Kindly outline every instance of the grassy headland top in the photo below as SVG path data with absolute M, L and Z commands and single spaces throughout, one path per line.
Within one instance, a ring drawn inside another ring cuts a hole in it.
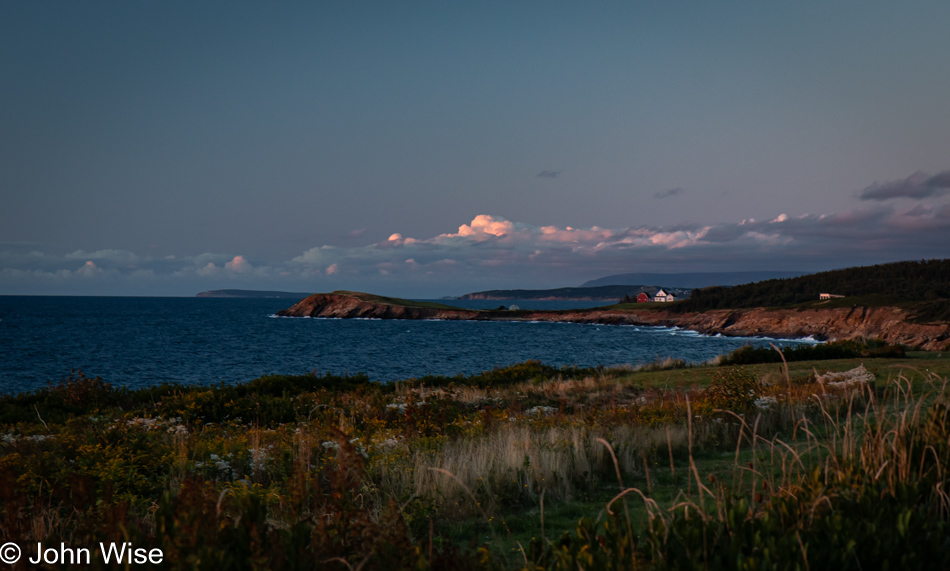
M 459 308 L 448 305 L 434 302 L 403 299 L 383 296 L 362 292 L 343 290 L 336 290 L 328 294 L 334 296 L 349 296 L 369 303 L 416 308 L 424 308 L 454 310 Z

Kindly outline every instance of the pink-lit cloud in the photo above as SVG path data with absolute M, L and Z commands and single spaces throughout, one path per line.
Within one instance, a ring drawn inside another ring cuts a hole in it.
M 909 209 L 882 207 L 825 214 L 788 215 L 784 212 L 764 220 L 744 219 L 738 222 L 700 226 L 619 228 L 540 226 L 511 221 L 496 215 L 479 214 L 456 232 L 414 239 L 395 232 L 386 242 L 355 248 L 320 247 L 309 250 L 291 261 L 294 265 L 316 268 L 343 261 L 354 275 L 362 271 L 410 277 L 421 272 L 451 277 L 492 275 L 508 278 L 520 276 L 531 279 L 560 272 L 572 275 L 596 275 L 640 267 L 662 270 L 721 269 L 750 269 L 790 264 L 808 269 L 815 264 L 847 264 L 849 254 L 868 255 L 868 244 L 874 243 L 882 260 L 938 255 L 934 232 L 950 230 L 950 205 L 934 207 L 920 205 Z M 447 259 L 455 261 L 452 265 L 438 264 Z
M 479 239 L 489 236 L 501 237 L 514 232 L 516 228 L 514 224 L 502 218 L 488 215 L 479 215 L 474 218 L 470 224 L 464 224 L 460 226 L 458 231 L 457 236 Z
M 102 271 L 98 268 L 94 262 L 90 260 L 91 261 L 86 261 L 84 265 L 77 271 L 78 274 L 85 277 L 91 277 Z
M 241 255 L 236 256 L 230 261 L 225 264 L 225 268 L 230 271 L 238 273 L 246 272 L 252 270 L 251 266 L 246 259 Z
M 533 287 L 579 283 L 602 276 L 633 271 L 717 271 L 767 269 L 811 270 L 895 260 L 948 256 L 945 236 L 950 235 L 950 200 L 944 199 L 899 208 L 893 203 L 823 214 L 778 214 L 757 219 L 748 218 L 726 223 L 609 228 L 530 224 L 482 213 L 459 225 L 457 232 L 411 237 L 411 229 L 389 228 L 391 235 L 381 242 L 357 247 L 326 245 L 310 248 L 290 260 L 253 264 L 245 256 L 207 253 L 196 256 L 144 256 L 121 250 L 77 251 L 60 257 L 36 251 L 0 251 L 0 289 L 11 284 L 64 283 L 84 277 L 86 281 L 113 279 L 188 281 L 213 287 L 250 287 L 273 289 L 292 283 L 295 290 L 318 291 L 341 288 L 371 288 L 377 283 L 453 284 L 451 292 L 497 286 Z

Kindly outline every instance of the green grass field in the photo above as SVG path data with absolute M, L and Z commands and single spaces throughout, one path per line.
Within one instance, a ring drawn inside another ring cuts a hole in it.
M 167 568 L 185 569 L 424 568 L 828 568 L 868 568 L 887 561 L 906 566 L 944 561 L 950 501 L 943 491 L 950 473 L 950 429 L 945 382 L 950 376 L 950 354 L 912 352 L 901 358 L 804 361 L 738 367 L 655 365 L 639 369 L 557 369 L 530 362 L 470 377 L 434 378 L 379 386 L 361 377 L 273 376 L 234 386 L 198 387 L 164 386 L 130 392 L 80 375 L 42 391 L 0 398 L 0 494 L 7 509 L 0 516 L 0 533 L 20 544 L 122 540 L 165 550 Z M 853 378 L 828 376 L 849 371 Z

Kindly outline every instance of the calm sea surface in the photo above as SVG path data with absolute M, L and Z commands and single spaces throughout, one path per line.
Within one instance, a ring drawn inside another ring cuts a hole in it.
M 243 382 L 269 373 L 368 373 L 372 380 L 387 381 L 431 374 L 469 374 L 532 359 L 556 366 L 575 364 L 579 366 L 639 364 L 670 357 L 698 363 L 746 344 L 767 344 L 769 340 L 702 336 L 690 331 L 651 327 L 535 323 L 309 319 L 273 317 L 275 312 L 293 304 L 291 299 L 239 299 L 0 296 L 0 394 L 36 389 L 66 377 L 75 368 L 114 384 L 136 387 L 165 382 L 199 384 Z M 485 308 L 515 303 L 523 309 L 586 308 L 598 302 L 449 301 L 458 307 Z

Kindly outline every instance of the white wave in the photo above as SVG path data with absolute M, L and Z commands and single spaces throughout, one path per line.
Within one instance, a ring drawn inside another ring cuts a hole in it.
M 503 321 L 485 320 L 461 320 L 439 319 L 432 318 L 416 321 L 484 323 L 539 324 L 594 326 L 598 331 L 601 326 L 610 327 L 630 327 L 635 332 L 654 334 L 661 334 L 665 333 L 671 336 L 681 336 L 695 338 L 703 337 L 711 339 L 765 341 L 783 343 L 806 344 L 821 344 L 826 342 L 818 340 L 811 336 L 800 338 L 790 338 L 759 336 L 731 336 L 720 333 L 711 334 L 703 333 L 690 329 L 686 329 L 676 326 L 637 326 L 629 324 L 582 323 L 559 321 L 555 322 L 534 320 L 507 320 Z M 336 320 L 350 319 L 360 321 L 389 321 L 381 318 L 360 317 L 356 318 L 296 316 L 279 316 L 275 314 L 268 314 L 269 318 Z

